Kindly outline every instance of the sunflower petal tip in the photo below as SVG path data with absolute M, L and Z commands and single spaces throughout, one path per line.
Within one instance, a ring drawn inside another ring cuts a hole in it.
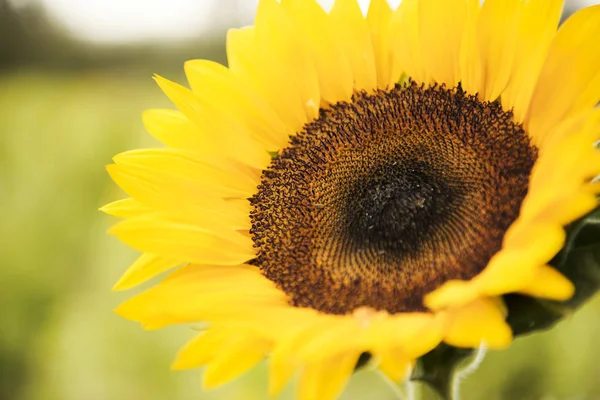
M 107 230 L 107 233 L 114 236 L 118 236 L 118 235 L 120 232 L 119 225 L 121 224 L 116 224 L 112 226 Z
M 207 391 L 215 389 L 225 383 L 226 382 L 223 382 L 215 376 L 210 372 L 209 368 L 207 368 L 204 372 L 202 379 L 202 381 L 201 386 L 203 390 Z
M 128 319 L 132 319 L 130 313 L 131 315 L 130 311 L 127 306 L 127 302 L 125 303 L 123 303 L 116 307 L 113 311 L 116 314 L 124 318 Z
M 171 363 L 170 368 L 171 370 L 176 371 L 188 369 L 191 368 L 179 357 L 178 357 Z
M 123 277 L 117 281 L 113 286 L 111 289 L 113 291 L 122 291 L 127 290 L 131 288 L 131 284 L 130 286 L 124 278 L 126 277 Z

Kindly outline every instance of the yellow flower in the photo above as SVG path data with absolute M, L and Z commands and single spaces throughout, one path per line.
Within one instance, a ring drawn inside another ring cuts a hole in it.
M 547 0 L 460 0 L 405 0 L 393 11 L 384 0 L 373 0 L 365 18 L 354 0 L 337 0 L 328 14 L 314 0 L 260 0 L 254 27 L 230 30 L 227 37 L 228 68 L 202 59 L 184 64 L 191 90 L 157 76 L 156 81 L 179 110 L 149 110 L 143 115 L 148 131 L 169 148 L 128 151 L 115 157 L 108 170 L 112 178 L 131 197 L 105 206 L 103 211 L 124 218 L 110 232 L 143 253 L 114 288 L 127 289 L 170 269 L 179 268 L 156 286 L 124 303 L 116 312 L 151 329 L 179 323 L 205 322 L 209 325 L 180 352 L 173 368 L 205 366 L 204 387 L 211 388 L 233 379 L 267 356 L 270 367 L 270 393 L 277 394 L 297 371 L 299 399 L 333 399 L 342 391 L 362 353 L 369 352 L 380 369 L 394 381 L 405 379 L 414 361 L 443 342 L 458 347 L 505 347 L 513 340 L 502 296 L 511 292 L 559 301 L 572 297 L 574 285 L 547 263 L 565 246 L 565 226 L 595 209 L 600 186 L 591 179 L 600 173 L 600 154 L 594 147 L 600 131 L 600 46 L 600 6 L 579 10 L 557 30 L 563 1 Z

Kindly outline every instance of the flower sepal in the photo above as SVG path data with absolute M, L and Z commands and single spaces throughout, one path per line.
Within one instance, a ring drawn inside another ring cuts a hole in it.
M 452 399 L 455 381 L 455 375 L 460 368 L 460 366 L 465 364 L 467 360 L 473 358 L 475 353 L 475 349 L 458 348 L 442 343 L 428 353 L 419 358 L 412 372 L 410 379 L 412 381 L 419 381 L 429 386 L 436 391 L 440 398 L 446 400 Z

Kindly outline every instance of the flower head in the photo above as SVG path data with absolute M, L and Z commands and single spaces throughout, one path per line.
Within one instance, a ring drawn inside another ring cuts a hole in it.
M 277 393 L 298 370 L 300 399 L 332 399 L 343 389 L 361 354 L 370 353 L 380 369 L 395 381 L 406 378 L 414 361 L 443 342 L 458 347 L 506 347 L 512 339 L 504 296 L 511 293 L 551 300 L 568 300 L 574 293 L 574 284 L 549 264 L 565 245 L 565 228 L 597 207 L 600 188 L 592 179 L 600 173 L 600 154 L 593 145 L 600 135 L 600 51 L 596 41 L 600 33 L 600 6 L 576 12 L 556 33 L 562 8 L 562 1 L 480 0 L 406 0 L 394 11 L 382 0 L 373 0 L 365 18 L 354 0 L 337 0 L 328 14 L 314 0 L 260 0 L 254 27 L 230 30 L 227 38 L 228 68 L 206 60 L 189 61 L 185 67 L 191 90 L 157 76 L 156 81 L 179 110 L 149 110 L 143 117 L 148 130 L 169 148 L 131 151 L 116 156 L 108 173 L 131 197 L 106 206 L 103 211 L 125 218 L 110 231 L 143 254 L 116 285 L 117 290 L 132 287 L 165 271 L 177 268 L 167 279 L 119 307 L 118 312 L 150 329 L 178 323 L 207 322 L 209 326 L 181 351 L 173 367 L 186 368 L 207 364 L 203 383 L 210 388 L 231 380 L 266 357 L 270 363 L 270 392 Z

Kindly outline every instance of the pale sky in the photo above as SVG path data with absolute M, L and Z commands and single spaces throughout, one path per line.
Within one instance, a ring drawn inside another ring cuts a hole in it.
M 150 40 L 167 40 L 194 37 L 209 30 L 213 26 L 237 26 L 251 23 L 258 0 L 12 0 L 16 4 L 34 1 L 41 1 L 50 14 L 62 25 L 80 39 L 101 42 L 130 42 Z M 567 0 L 567 3 L 576 3 L 580 6 L 600 4 L 600 0 Z M 319 0 L 325 8 L 329 8 L 334 0 Z M 363 10 L 367 9 L 369 0 L 358 0 Z M 389 0 L 390 4 L 396 6 L 402 0 Z

